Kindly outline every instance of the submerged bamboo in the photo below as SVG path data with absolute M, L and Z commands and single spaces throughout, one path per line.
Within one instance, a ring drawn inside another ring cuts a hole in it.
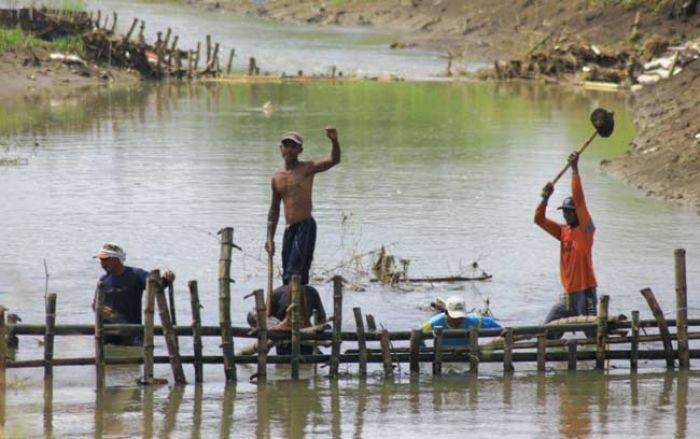
M 410 348 L 410 369 L 411 375 L 415 375 L 417 376 L 420 372 L 420 367 L 419 356 L 420 352 L 421 330 L 416 329 L 411 331 Z
M 545 372 L 546 368 L 546 347 L 547 337 L 546 332 L 537 336 L 537 368 L 538 372 Z
M 687 289 L 686 272 L 685 249 L 676 249 L 674 253 L 675 271 L 675 285 L 676 299 L 677 345 L 679 365 L 680 369 L 688 369 L 690 365 L 689 356 L 688 331 L 687 320 Z
M 301 310 L 300 275 L 293 275 L 291 278 L 291 302 L 292 306 L 291 319 L 291 376 L 293 380 L 298 380 L 299 376 L 301 337 L 300 339 Z
M 632 326 L 630 346 L 630 369 L 632 372 L 636 372 L 638 368 L 638 356 L 639 334 L 639 311 L 635 310 L 632 313 Z
M 222 341 L 222 348 L 224 359 L 224 368 L 227 381 L 234 381 L 237 379 L 236 374 L 236 368 L 234 360 L 234 353 L 233 338 L 231 333 L 230 292 L 231 275 L 230 271 L 234 229 L 230 226 L 219 231 L 221 238 L 221 250 L 219 262 L 219 316 Z
M 391 345 L 389 333 L 387 329 L 383 329 L 381 332 L 380 344 L 381 344 L 382 353 L 381 355 L 384 369 L 384 373 L 385 377 L 389 377 L 393 376 L 393 367 L 391 355 Z
M 364 324 L 361 309 L 362 308 L 356 307 L 352 309 L 355 319 L 358 342 L 359 364 L 359 372 L 360 378 L 366 378 L 367 374 L 367 351 L 365 333 Z
M 503 369 L 505 374 L 510 374 L 514 372 L 513 359 L 512 360 L 513 337 L 513 328 L 507 327 L 504 331 L 504 346 L 503 365 Z
M 258 359 L 257 364 L 257 379 L 259 383 L 265 383 L 267 376 L 267 354 L 268 350 L 267 343 L 268 335 L 267 322 L 267 311 L 263 289 L 259 289 L 254 292 L 257 321 L 257 333 L 258 337 L 257 354 Z
M 143 358 L 144 356 L 142 383 L 148 385 L 153 384 L 154 372 L 154 319 L 155 297 L 161 273 L 157 270 L 153 270 L 149 275 L 146 286 L 146 300 L 144 312 Z
M 170 363 L 174 378 L 176 384 L 186 384 L 186 381 L 179 352 L 178 346 L 175 340 L 176 338 L 171 323 L 164 291 L 163 292 L 162 284 L 159 283 L 155 294 L 164 336 L 170 360 Z
M 202 349 L 201 320 L 200 310 L 201 306 L 199 301 L 197 281 L 191 279 L 188 283 L 190 294 L 192 317 L 193 350 L 194 363 L 195 381 L 197 383 L 203 382 Z
M 645 287 L 641 292 L 657 321 L 659 332 L 663 340 L 664 351 L 666 354 L 666 360 L 667 368 L 674 368 L 673 350 L 670 333 L 668 329 L 668 326 L 662 310 L 651 289 Z
M 104 283 L 100 281 L 97 286 L 95 301 L 95 326 L 94 330 L 95 348 L 96 381 L 97 388 L 100 389 L 104 386 L 105 374 L 104 338 L 103 330 L 104 320 L 104 309 L 106 290 Z
M 52 363 L 54 352 L 54 332 L 56 316 L 56 301 L 57 297 L 55 293 L 52 293 L 47 296 L 46 307 L 46 329 L 44 339 L 44 379 L 51 379 L 53 375 L 53 363 Z
M 608 327 L 608 313 L 609 295 L 602 295 L 599 300 L 598 319 L 597 338 L 596 369 L 601 370 L 605 368 L 605 355 Z
M 434 352 L 433 365 L 433 374 L 436 376 L 440 376 L 442 373 L 442 357 L 443 335 L 443 326 L 435 326 L 433 329 L 434 334 L 433 347 Z
M 333 293 L 334 305 L 333 328 L 333 339 L 330 368 L 330 375 L 333 379 L 338 377 L 339 361 L 341 342 L 342 318 L 342 277 L 338 275 L 333 277 Z
M 470 341 L 469 346 L 470 355 L 469 353 L 470 372 L 473 374 L 478 374 L 479 356 L 479 350 L 478 339 L 479 337 L 478 330 L 475 326 L 469 327 L 469 337 Z
M 568 350 L 567 369 L 570 371 L 575 371 L 577 368 L 577 344 L 576 340 L 568 340 L 567 345 Z

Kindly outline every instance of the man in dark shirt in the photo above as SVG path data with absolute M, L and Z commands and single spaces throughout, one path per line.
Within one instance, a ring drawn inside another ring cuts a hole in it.
M 106 323 L 119 323 L 142 324 L 142 298 L 149 273 L 143 269 L 130 267 L 124 265 L 126 254 L 119 246 L 113 243 L 105 243 L 95 257 L 100 260 L 101 265 L 106 273 L 99 278 L 105 287 L 105 302 L 103 310 Z M 133 345 L 140 343 L 138 337 L 106 336 L 106 343 Z M 171 282 L 176 278 L 172 272 L 166 271 L 163 276 L 162 281 L 166 284 Z
M 311 326 L 311 316 L 314 310 L 317 312 L 318 323 L 322 323 L 326 321 L 326 313 L 318 291 L 310 285 L 303 285 L 301 289 L 301 328 L 303 328 Z M 287 318 L 286 311 L 290 304 L 291 298 L 286 286 L 279 286 L 273 293 L 271 303 L 271 315 L 281 322 L 269 330 L 290 330 L 291 324 Z M 291 352 L 290 345 L 276 345 L 277 355 L 289 355 Z M 313 346 L 306 344 L 301 344 L 301 355 L 309 355 L 313 353 Z

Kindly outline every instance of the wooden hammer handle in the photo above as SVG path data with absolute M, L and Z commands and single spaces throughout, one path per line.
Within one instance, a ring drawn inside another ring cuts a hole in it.
M 598 133 L 599 132 L 595 131 L 594 132 L 578 151 L 579 154 L 583 153 L 585 150 L 598 134 Z M 553 186 L 557 183 L 557 182 L 569 168 L 570 164 L 567 160 L 567 164 L 564 167 L 551 182 Z

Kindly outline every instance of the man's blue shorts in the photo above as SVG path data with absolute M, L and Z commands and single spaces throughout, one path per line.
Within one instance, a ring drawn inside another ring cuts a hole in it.
M 283 281 L 285 285 L 289 282 L 291 276 L 296 274 L 301 276 L 301 284 L 306 285 L 309 281 L 309 272 L 313 258 L 316 240 L 317 226 L 314 219 L 311 217 L 288 226 L 284 232 L 282 253 L 283 271 Z

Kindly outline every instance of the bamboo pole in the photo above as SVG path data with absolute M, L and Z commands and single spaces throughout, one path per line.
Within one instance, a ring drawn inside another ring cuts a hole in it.
M 52 293 L 47 296 L 46 307 L 46 329 L 44 337 L 44 360 L 45 364 L 44 369 L 44 380 L 53 378 L 53 364 L 52 362 L 54 354 L 54 333 L 56 314 L 56 303 L 57 297 L 55 293 Z
M 135 29 L 138 24 L 139 20 L 138 18 L 134 18 L 134 19 L 128 31 L 125 35 L 123 39 L 124 42 L 128 42 L 130 39 Z
M 235 49 L 231 49 L 229 55 L 227 66 L 227 74 L 231 74 L 233 63 L 233 62 L 235 55 Z
M 144 358 L 142 384 L 148 385 L 153 384 L 154 372 L 154 319 L 155 297 L 158 284 L 160 278 L 160 274 L 159 270 L 153 270 L 148 277 L 146 287 L 146 302 L 144 312 L 143 356 Z
M 222 348 L 224 359 L 224 368 L 227 381 L 236 381 L 236 368 L 234 360 L 234 353 L 233 338 L 231 334 L 230 299 L 230 291 L 231 275 L 230 271 L 234 229 L 232 227 L 227 227 L 219 231 L 221 238 L 221 250 L 219 262 L 219 315 L 222 343 Z
M 196 51 L 196 56 L 194 62 L 194 71 L 197 72 L 201 54 L 201 43 L 199 40 L 196 45 L 196 48 L 195 53 Z
M 380 341 L 382 352 L 382 360 L 384 369 L 384 373 L 385 377 L 393 377 L 393 367 L 391 355 L 390 344 L 390 338 L 388 330 L 384 329 L 381 332 L 381 336 Z
M 666 360 L 667 368 L 674 368 L 673 349 L 670 334 L 667 323 L 662 310 L 651 289 L 645 287 L 641 292 L 657 321 L 659 332 L 663 340 L 663 344 L 666 355 Z
M 1 398 L 5 397 L 6 374 L 7 358 L 8 353 L 7 338 L 7 329 L 5 315 L 5 308 L 0 304 L 0 388 Z
M 104 338 L 103 330 L 104 322 L 104 308 L 106 288 L 103 282 L 98 282 L 95 301 L 95 326 L 94 330 L 95 348 L 96 382 L 97 388 L 99 389 L 103 387 L 105 382 L 105 369 Z
M 174 282 L 170 281 L 167 283 L 168 293 L 168 302 L 170 317 L 173 328 L 177 328 L 177 320 L 175 299 L 174 288 Z M 179 347 L 179 342 L 177 332 L 175 332 L 175 341 L 177 346 Z
M 679 369 L 688 369 L 690 365 L 689 356 L 688 330 L 687 319 L 687 292 L 685 249 L 677 249 L 674 251 L 675 273 L 675 285 L 676 299 L 677 345 L 679 365 Z
M 115 32 L 118 19 L 118 15 L 116 11 L 113 11 L 113 20 L 111 29 L 111 33 L 114 34 Z
M 470 341 L 469 348 L 470 355 L 469 353 L 470 372 L 475 375 L 478 374 L 479 356 L 479 351 L 478 340 L 479 336 L 478 334 L 478 330 L 475 326 L 469 327 L 469 337 Z
M 189 50 L 188 53 L 188 66 L 187 64 L 188 77 L 191 78 L 193 77 L 193 57 L 194 55 L 192 50 Z
M 504 346 L 503 365 L 503 369 L 505 374 L 513 374 L 514 370 L 512 355 L 513 341 L 513 332 L 512 328 L 508 327 L 504 331 Z
M 141 20 L 139 28 L 139 44 L 143 45 L 144 43 L 145 45 L 145 37 L 144 33 L 145 29 L 145 21 L 143 20 Z
M 206 66 L 210 66 L 209 65 L 211 61 L 212 50 L 211 41 L 211 37 L 208 33 L 206 36 Z
M 190 298 L 192 314 L 192 318 L 193 350 L 194 361 L 195 383 L 199 383 L 203 382 L 202 349 L 201 320 L 200 311 L 201 307 L 198 294 L 198 286 L 197 281 L 193 280 L 188 282 L 188 286 L 190 293 Z
M 639 311 L 634 310 L 631 317 L 632 319 L 632 334 L 630 344 L 630 370 L 635 373 L 638 369 L 638 356 L 639 334 Z
M 433 374 L 436 376 L 441 376 L 442 372 L 442 358 L 443 336 L 443 326 L 437 326 L 433 328 L 434 337 L 433 344 L 434 355 L 433 362 Z
M 367 350 L 364 325 L 361 309 L 362 308 L 356 307 L 352 309 L 355 319 L 358 342 L 359 364 L 359 372 L 360 378 L 367 378 Z
M 546 372 L 546 346 L 547 338 L 546 333 L 541 334 L 537 336 L 537 368 L 538 372 Z
M 165 37 L 163 41 L 162 48 L 163 54 L 164 56 L 167 52 L 170 40 L 172 34 L 172 30 L 169 26 L 166 31 Z
M 338 275 L 333 277 L 333 293 L 334 305 L 333 328 L 333 340 L 330 367 L 330 375 L 333 379 L 338 377 L 339 359 L 341 344 L 342 316 L 342 277 Z
M 291 319 L 291 376 L 293 380 L 299 380 L 300 350 L 300 332 L 301 308 L 300 275 L 293 275 L 290 282 L 291 290 L 291 302 L 292 306 Z
M 373 333 L 377 331 L 377 328 L 375 320 L 373 315 L 369 314 L 366 314 L 365 319 L 366 317 L 367 327 L 367 331 Z
M 608 313 L 609 295 L 602 295 L 599 300 L 598 318 L 597 339 L 596 369 L 601 370 L 605 369 L 605 356 L 608 327 Z
M 420 350 L 421 330 L 416 329 L 412 330 L 410 342 L 410 369 L 411 375 L 419 376 L 420 372 L 420 368 L 419 357 Z
M 250 57 L 249 59 L 248 74 L 249 76 L 253 76 L 255 73 L 257 68 L 256 64 L 256 60 L 255 57 Z
M 170 360 L 170 363 L 174 378 L 176 384 L 186 384 L 186 381 L 179 352 L 178 346 L 175 340 L 176 338 L 170 320 L 165 294 L 162 287 L 162 284 L 159 283 L 155 293 L 156 301 L 158 308 L 162 327 Z
M 257 366 L 257 377 L 258 383 L 262 383 L 266 382 L 267 356 L 268 349 L 267 345 L 268 335 L 267 324 L 267 311 L 263 289 L 259 289 L 254 292 L 257 318 L 257 328 L 258 342 L 257 355 L 258 359 Z
M 100 29 L 101 17 L 101 10 L 98 10 L 96 16 L 95 23 L 95 27 L 98 29 Z
M 171 47 L 170 46 L 169 62 L 176 53 L 177 49 L 178 39 L 179 41 L 179 36 L 177 35 L 175 35 L 173 39 L 173 41 Z
M 576 340 L 569 340 L 567 343 L 568 354 L 567 363 L 567 369 L 570 371 L 575 371 L 577 367 L 577 344 Z

